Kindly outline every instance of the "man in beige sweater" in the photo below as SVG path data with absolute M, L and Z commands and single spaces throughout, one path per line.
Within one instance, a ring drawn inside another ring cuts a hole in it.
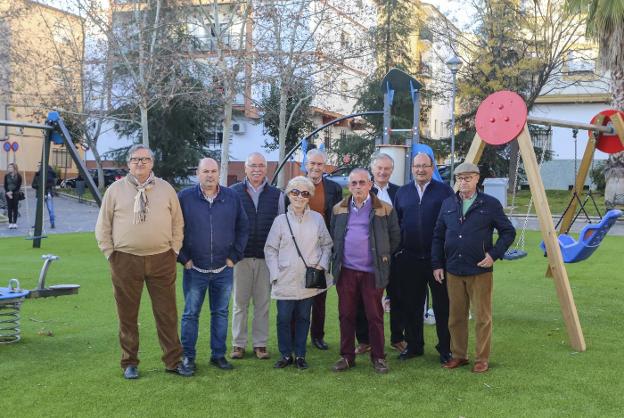
M 181 362 L 182 352 L 177 326 L 178 322 L 175 292 L 176 270 L 176 259 L 182 245 L 184 221 L 175 190 L 165 181 L 154 176 L 152 169 L 154 164 L 153 151 L 141 144 L 132 147 L 128 154 L 129 175 L 111 185 L 105 193 L 96 226 L 96 238 L 100 249 L 109 261 L 119 321 L 119 338 L 122 351 L 121 365 L 126 379 L 138 379 L 138 355 L 139 343 L 138 314 L 144 282 L 149 293 L 166 371 L 184 376 L 192 376 L 194 372 Z

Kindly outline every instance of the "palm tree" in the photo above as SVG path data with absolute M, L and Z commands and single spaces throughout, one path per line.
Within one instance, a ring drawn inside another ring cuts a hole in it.
M 588 36 L 598 41 L 600 50 L 599 54 L 602 67 L 610 72 L 612 98 L 611 107 L 620 110 L 624 110 L 624 0 L 566 0 L 568 6 L 577 11 L 587 11 L 587 19 L 586 24 Z M 617 204 L 624 204 L 624 151 L 610 155 L 605 166 L 605 177 L 607 184 L 605 191 L 605 202 L 608 207 Z

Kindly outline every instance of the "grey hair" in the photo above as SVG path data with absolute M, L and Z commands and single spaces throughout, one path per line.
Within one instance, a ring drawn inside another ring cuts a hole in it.
M 364 168 L 359 167 L 351 170 L 349 174 L 349 178 L 350 178 L 352 174 L 363 173 L 367 176 L 366 177 L 369 181 L 371 180 L 371 176 L 369 171 L 368 170 Z
M 377 153 L 374 153 L 371 158 L 371 160 L 370 167 L 372 171 L 376 162 L 382 159 L 387 159 L 391 161 L 392 162 L 392 166 L 394 169 L 394 159 L 388 154 L 381 152 Z
M 253 157 L 261 157 L 264 161 L 265 165 L 267 162 L 266 157 L 262 154 L 259 152 L 251 152 L 247 157 L 245 163 L 246 166 L 249 166 L 250 162 L 250 159 Z
M 435 163 L 432 156 L 424 152 L 419 152 L 415 154 L 413 159 L 412 160 L 412 164 L 416 157 L 423 155 L 427 157 L 430 161 L 432 165 L 435 165 Z
M 308 160 L 309 159 L 314 156 L 319 155 L 323 157 L 324 161 L 325 162 L 326 162 L 328 158 L 327 153 L 317 148 L 316 148 L 309 150 L 306 155 Z
M 155 158 L 154 153 L 150 148 L 143 144 L 139 143 L 134 145 L 128 150 L 127 157 L 127 162 L 130 162 L 130 159 L 135 152 L 139 150 L 144 149 L 148 151 L 149 152 L 152 159 L 153 161 Z
M 313 196 L 315 191 L 315 187 L 311 180 L 306 177 L 302 176 L 298 176 L 291 179 L 288 183 L 285 190 L 285 194 L 288 195 L 293 189 L 297 189 L 301 191 L 306 190 Z

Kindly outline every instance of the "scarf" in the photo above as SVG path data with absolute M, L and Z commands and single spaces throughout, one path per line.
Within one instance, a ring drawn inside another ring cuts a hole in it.
M 155 178 L 153 172 L 151 172 L 147 180 L 142 184 L 139 183 L 138 179 L 131 174 L 127 175 L 128 182 L 137 188 L 137 193 L 134 198 L 134 209 L 133 207 L 134 217 L 133 224 L 137 224 L 145 222 L 147 214 L 149 213 L 148 199 L 146 193 L 146 191 L 152 188 L 155 183 Z

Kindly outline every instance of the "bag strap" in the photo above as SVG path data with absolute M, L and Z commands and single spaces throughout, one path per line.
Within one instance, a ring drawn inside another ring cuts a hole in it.
M 285 215 L 287 224 L 291 235 L 291 237 L 295 245 L 297 252 L 299 256 L 302 260 L 306 268 L 308 268 L 308 266 L 304 259 L 302 255 L 295 239 L 294 234 L 289 221 L 288 218 L 288 214 L 286 213 Z

